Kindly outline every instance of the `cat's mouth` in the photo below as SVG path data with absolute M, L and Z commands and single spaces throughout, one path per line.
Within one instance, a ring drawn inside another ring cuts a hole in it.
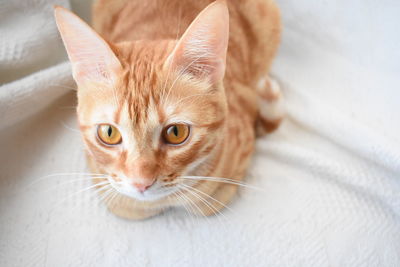
M 158 200 L 167 196 L 171 194 L 176 191 L 175 183 L 162 184 L 159 179 L 154 180 L 151 184 L 145 188 L 142 188 L 126 181 L 120 178 L 118 182 L 110 177 L 108 179 L 111 185 L 115 190 L 121 194 L 136 200 L 143 201 L 153 201 Z

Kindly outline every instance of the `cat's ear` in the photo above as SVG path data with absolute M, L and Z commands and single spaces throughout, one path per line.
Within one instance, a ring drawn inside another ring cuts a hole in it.
M 194 20 L 178 42 L 172 53 L 167 60 L 168 65 L 182 72 L 188 73 L 198 78 L 208 78 L 213 84 L 222 80 L 225 73 L 226 57 L 229 35 L 229 16 L 227 4 L 224 0 L 218 0 L 206 7 Z
M 68 56 L 72 65 L 73 77 L 78 84 L 89 81 L 93 81 L 107 83 L 112 83 L 116 73 L 122 69 L 121 64 L 109 46 L 94 30 L 78 17 L 67 9 L 57 6 L 59 7 L 55 7 L 55 13 L 56 23 L 67 51 Z

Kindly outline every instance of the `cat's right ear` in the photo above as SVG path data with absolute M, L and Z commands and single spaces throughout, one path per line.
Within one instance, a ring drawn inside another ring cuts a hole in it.
M 229 14 L 227 4 L 225 0 L 217 0 L 206 7 L 196 18 L 191 24 L 182 36 L 171 54 L 167 59 L 167 65 L 172 68 L 177 69 L 179 72 L 186 73 L 198 78 L 207 78 L 213 83 L 222 81 L 225 73 L 227 52 L 229 36 Z
M 62 7 L 56 6 L 55 9 L 55 19 L 69 58 L 72 65 L 73 76 L 76 82 L 80 84 L 92 81 L 109 84 L 113 83 L 115 76 L 122 68 L 121 64 L 109 46 L 91 27 L 70 11 Z

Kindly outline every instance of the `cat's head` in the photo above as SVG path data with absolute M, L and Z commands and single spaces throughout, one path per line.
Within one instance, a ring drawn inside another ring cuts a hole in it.
M 213 162 L 213 158 L 219 151 L 224 134 L 224 126 L 227 109 L 227 103 L 222 82 L 224 76 L 229 30 L 229 17 L 227 7 L 224 1 L 216 1 L 199 14 L 179 40 L 167 41 L 142 41 L 113 44 L 107 43 L 86 24 L 72 13 L 62 8 L 56 8 L 55 12 L 57 24 L 72 64 L 73 76 L 78 86 L 78 119 L 88 153 L 100 171 L 107 174 L 112 185 L 121 193 L 142 201 L 151 201 L 173 193 L 182 181 L 176 177 L 188 175 L 206 175 Z

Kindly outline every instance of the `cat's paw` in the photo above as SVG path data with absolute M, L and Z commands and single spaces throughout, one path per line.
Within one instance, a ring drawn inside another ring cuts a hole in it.
M 256 127 L 257 136 L 261 136 L 271 132 L 277 129 L 282 121 L 285 114 L 283 102 L 282 95 L 279 84 L 273 79 L 268 76 L 259 80 L 257 88 L 258 97 L 259 105 L 259 114 Z
M 133 200 L 126 197 L 121 197 L 116 199 L 115 199 L 110 202 L 106 202 L 108 210 L 119 217 L 126 219 L 133 220 L 144 220 L 152 217 L 157 215 L 163 211 L 162 209 L 139 208 L 137 202 Z

